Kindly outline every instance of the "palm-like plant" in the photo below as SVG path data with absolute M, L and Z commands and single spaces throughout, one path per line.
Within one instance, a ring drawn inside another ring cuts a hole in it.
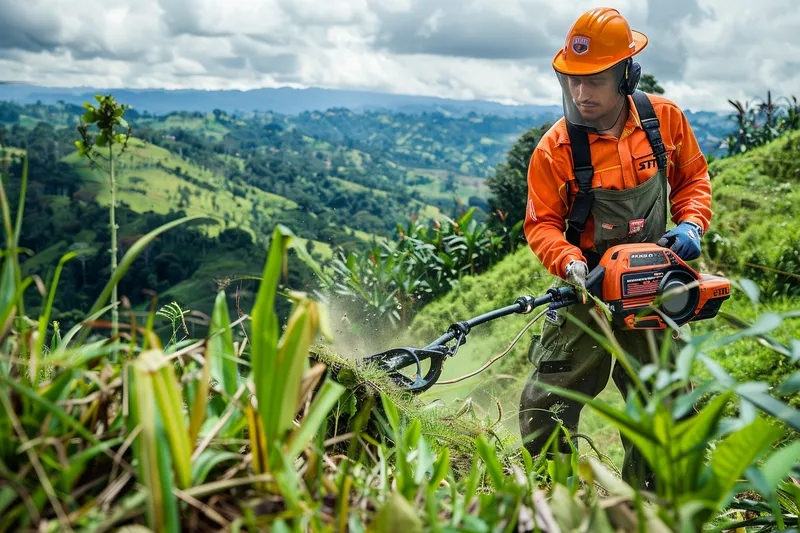
M 464 275 L 474 275 L 486 270 L 502 258 L 512 248 L 506 245 L 507 238 L 516 238 L 517 233 L 512 232 L 501 235 L 494 234 L 485 223 L 474 220 L 475 208 L 469 210 L 457 220 L 446 218 L 444 222 L 435 221 L 429 226 L 412 217 L 405 226 L 397 225 L 397 244 L 385 242 L 377 243 L 364 253 L 339 254 L 327 265 L 333 272 L 332 281 L 323 288 L 348 299 L 351 305 L 348 315 L 364 319 L 387 318 L 393 326 L 404 326 L 411 322 L 415 309 L 456 287 Z

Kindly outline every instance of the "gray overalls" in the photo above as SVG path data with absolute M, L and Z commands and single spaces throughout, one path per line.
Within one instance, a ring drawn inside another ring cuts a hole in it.
M 572 433 L 576 433 L 583 404 L 547 392 L 536 384 L 545 383 L 571 389 L 594 397 L 605 388 L 610 374 L 625 398 L 632 384 L 623 366 L 616 364 L 612 374 L 612 355 L 601 345 L 566 317 L 568 312 L 602 335 L 602 330 L 589 313 L 594 305 L 591 301 L 585 305 L 576 305 L 549 311 L 543 324 L 541 335 L 533 335 L 528 356 L 534 368 L 521 395 L 519 418 L 520 432 L 526 447 L 532 456 L 541 455 L 543 446 L 556 427 L 551 408 L 556 404 L 563 405 L 557 416 Z M 592 189 L 592 171 L 587 134 L 574 129 L 568 122 L 575 172 L 580 189 L 571 209 L 567 239 L 577 246 L 589 212 L 594 217 L 594 251 L 583 249 L 590 271 L 609 247 L 624 243 L 647 242 L 656 243 L 666 231 L 668 197 L 667 193 L 666 156 L 654 110 L 645 93 L 637 90 L 632 97 L 656 157 L 658 170 L 651 178 L 635 187 L 622 190 Z M 643 361 L 651 360 L 646 334 L 643 330 L 624 330 L 609 324 L 621 346 L 630 356 Z M 635 472 L 644 472 L 646 478 L 653 476 L 644 460 L 623 435 L 622 440 L 625 451 L 624 478 L 632 483 Z M 678 343 L 672 343 L 672 358 L 678 354 Z M 569 447 L 562 440 L 560 450 L 568 453 Z M 660 341 L 665 331 L 656 331 L 656 342 Z M 563 287 L 566 283 L 559 278 L 554 285 Z

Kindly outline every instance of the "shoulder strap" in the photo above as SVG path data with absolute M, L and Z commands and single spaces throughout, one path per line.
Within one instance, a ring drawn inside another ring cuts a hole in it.
M 574 200 L 568 220 L 569 224 L 566 233 L 567 242 L 580 248 L 580 236 L 585 229 L 585 223 L 590 213 L 594 195 L 592 188 L 592 180 L 594 171 L 591 160 L 590 146 L 586 132 L 575 127 L 567 121 L 567 131 L 570 139 L 574 172 L 578 185 L 578 191 Z
M 660 130 L 660 123 L 655 113 L 651 102 L 647 94 L 640 90 L 636 90 L 632 96 L 643 128 L 653 151 L 659 170 L 666 171 L 667 163 L 667 157 Z

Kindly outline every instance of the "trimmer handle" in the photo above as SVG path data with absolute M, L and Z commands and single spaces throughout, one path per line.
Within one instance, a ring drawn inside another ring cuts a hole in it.
M 596 297 L 602 299 L 602 285 L 606 269 L 602 266 L 599 265 L 591 271 L 587 277 L 585 286 L 586 286 L 587 291 Z

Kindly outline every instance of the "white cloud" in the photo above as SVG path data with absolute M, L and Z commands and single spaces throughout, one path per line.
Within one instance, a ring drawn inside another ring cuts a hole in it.
M 595 1 L 497 0 L 213 0 L 0 0 L 0 69 L 3 79 L 61 86 L 239 88 L 305 86 L 366 89 L 457 98 L 489 99 L 509 103 L 559 104 L 561 96 L 549 64 L 575 18 Z M 788 95 L 800 93 L 800 13 L 793 0 L 647 0 L 609 1 L 623 13 L 634 28 L 647 34 L 651 42 L 638 58 L 645 72 L 653 73 L 673 100 L 688 109 L 729 110 L 728 98 L 747 99 L 767 93 Z

